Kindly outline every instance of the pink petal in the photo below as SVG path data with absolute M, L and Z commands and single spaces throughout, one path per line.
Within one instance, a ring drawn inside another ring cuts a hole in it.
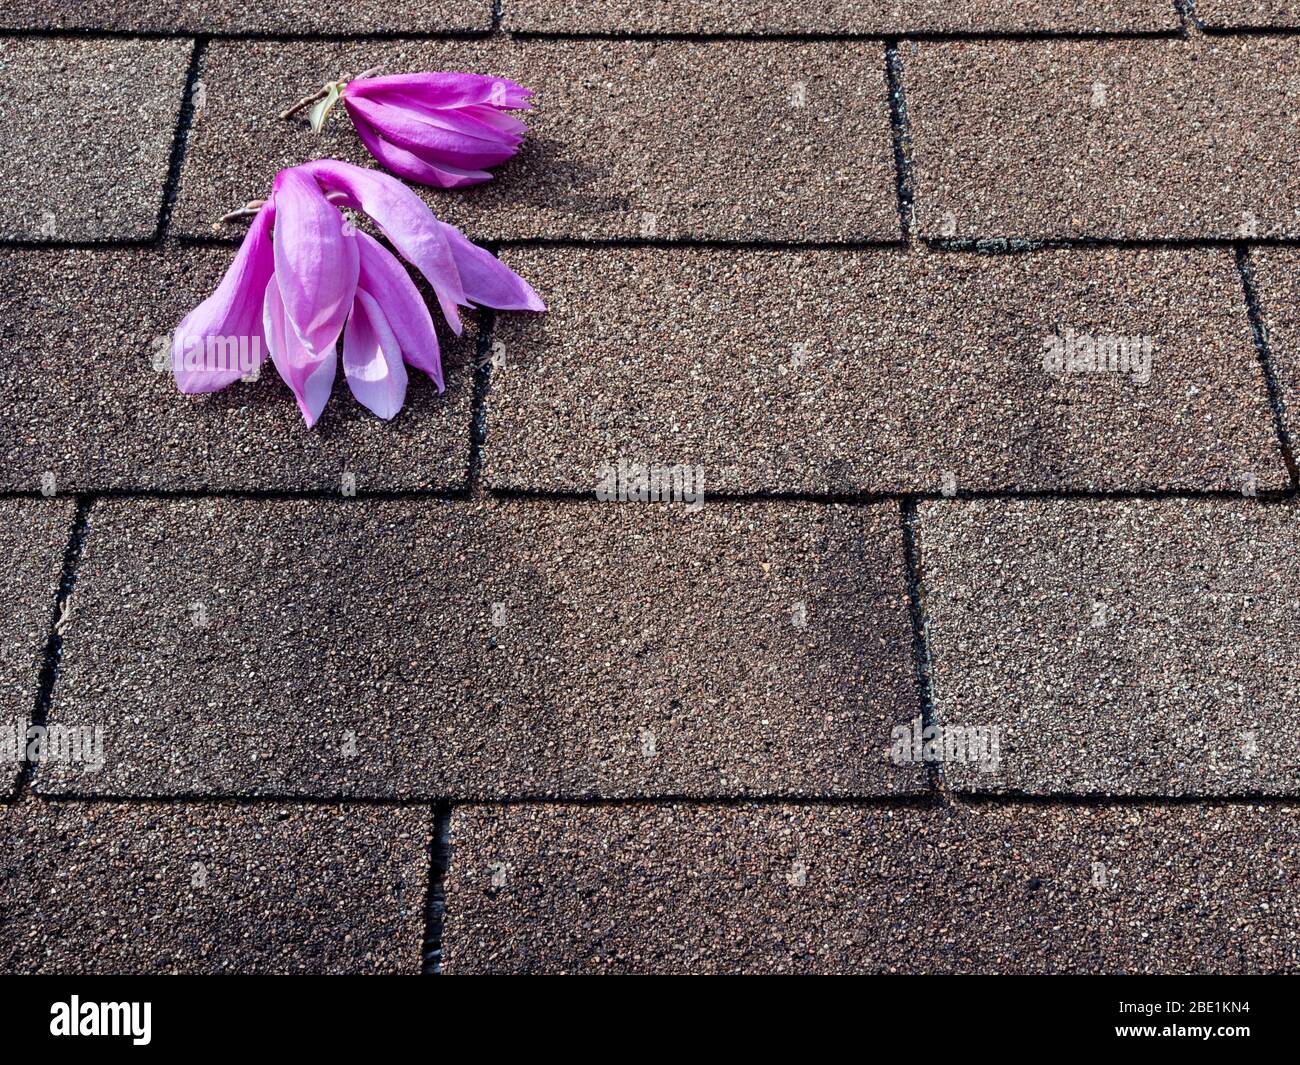
M 432 164 L 447 162 L 466 169 L 483 168 L 504 162 L 514 155 L 520 142 L 518 136 L 501 134 L 473 119 L 457 121 L 455 111 L 443 112 L 439 119 L 429 119 L 412 110 L 389 106 L 362 98 L 347 103 L 348 114 L 362 118 L 386 140 Z
M 294 168 L 281 171 L 274 184 L 277 214 L 274 236 L 275 274 L 287 318 L 308 352 L 323 352 L 334 347 L 352 304 L 358 273 L 358 254 L 352 226 L 346 224 L 338 208 L 328 202 L 311 176 Z
M 377 241 L 365 233 L 358 233 L 360 260 L 359 292 L 364 291 L 379 304 L 400 347 L 402 358 L 409 364 L 425 372 L 435 383 L 440 393 L 445 388 L 438 341 L 430 313 L 418 289 L 401 263 Z
M 379 304 L 360 288 L 344 334 L 343 363 L 345 376 L 355 398 L 380 418 L 391 419 L 400 411 L 404 401 L 407 384 L 407 375 L 398 342 Z
M 178 387 L 184 394 L 216 391 L 247 375 L 264 360 L 266 344 L 262 323 L 263 296 L 273 271 L 273 255 L 270 236 L 275 210 L 273 202 L 268 202 L 255 217 L 233 262 L 215 291 L 184 318 L 172 339 L 172 365 Z M 246 366 L 240 358 L 233 361 L 228 357 L 233 347 L 248 361 Z
M 266 287 L 264 309 L 264 328 L 273 362 L 285 383 L 292 389 L 308 428 L 316 423 L 330 395 L 336 371 L 337 355 L 333 342 L 326 353 L 318 354 L 308 350 L 300 339 L 288 318 L 277 278 Z
M 439 188 L 453 188 L 462 187 L 490 180 L 492 174 L 482 170 L 468 170 L 444 164 L 434 165 L 384 139 L 381 134 L 350 110 L 358 136 L 374 158 L 388 170 L 410 181 Z
M 439 222 L 454 256 L 466 296 L 474 304 L 505 310 L 544 311 L 546 307 L 535 292 L 524 280 L 484 249 L 472 243 L 455 227 Z
M 412 101 L 413 105 L 432 110 L 476 104 L 490 104 L 512 110 L 526 108 L 531 91 L 508 79 L 469 73 L 443 72 L 427 72 L 384 76 L 349 82 L 344 94 L 373 97 L 401 95 Z
M 456 263 L 440 224 L 417 194 L 399 181 L 383 173 L 332 160 L 317 160 L 297 168 L 313 175 L 324 189 L 344 195 L 347 204 L 369 215 L 400 254 L 418 268 L 433 288 L 447 321 L 458 336 L 463 330 L 457 306 L 468 306 Z

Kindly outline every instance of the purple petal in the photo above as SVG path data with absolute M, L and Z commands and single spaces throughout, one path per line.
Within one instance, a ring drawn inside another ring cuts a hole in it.
M 262 323 L 263 297 L 273 271 L 273 255 L 270 235 L 275 209 L 273 201 L 263 207 L 255 217 L 233 262 L 215 291 L 184 318 L 172 339 L 172 365 L 178 387 L 184 394 L 216 391 L 247 375 L 263 361 L 266 344 Z M 239 358 L 230 359 L 232 349 L 238 351 Z
M 349 112 L 359 137 L 375 159 L 391 172 L 410 181 L 439 188 L 458 188 L 490 180 L 492 174 L 482 170 L 468 170 L 445 164 L 434 165 L 408 151 L 390 143 L 366 121 L 358 116 L 349 107 Z
M 440 393 L 445 388 L 438 341 L 430 313 L 418 289 L 401 263 L 379 243 L 367 234 L 358 232 L 360 259 L 359 293 L 363 291 L 379 304 L 400 347 L 402 357 L 409 364 L 425 372 L 435 383 Z
M 276 278 L 266 287 L 264 307 L 264 329 L 273 362 L 285 383 L 292 389 L 308 428 L 316 423 L 330 395 L 336 371 L 337 356 L 333 342 L 327 352 L 319 354 L 307 349 L 298 336 L 288 316 Z
M 348 114 L 364 119 L 386 140 L 433 164 L 444 162 L 467 169 L 483 168 L 504 162 L 514 155 L 520 142 L 520 137 L 499 133 L 472 117 L 459 119 L 454 111 L 443 112 L 438 119 L 427 118 L 412 110 L 383 104 L 361 98 L 347 104 Z
M 433 288 L 447 321 L 458 336 L 463 329 L 456 306 L 468 305 L 455 260 L 441 225 L 417 194 L 399 181 L 383 173 L 332 160 L 317 160 L 297 168 L 313 175 L 327 191 L 342 193 L 347 204 L 369 215 L 400 254 L 418 268 Z
M 337 207 L 328 202 L 311 176 L 294 168 L 279 172 L 275 182 L 277 217 L 274 234 L 275 274 L 287 317 L 304 346 L 314 353 L 334 347 L 352 304 L 358 273 L 358 253 L 353 228 L 346 223 Z
M 404 401 L 407 384 L 407 374 L 402 359 L 399 343 L 378 303 L 360 288 L 344 334 L 343 363 L 345 376 L 355 398 L 380 418 L 391 419 L 400 411 Z
M 345 95 L 376 97 L 404 96 L 415 106 L 431 110 L 479 104 L 486 104 L 507 109 L 525 109 L 529 107 L 528 98 L 533 92 L 508 79 L 468 73 L 446 72 L 427 72 L 384 76 L 349 82 L 345 89 Z
M 544 311 L 546 307 L 535 292 L 524 280 L 484 249 L 472 243 L 455 227 L 439 222 L 453 254 L 467 298 L 474 304 L 505 310 Z

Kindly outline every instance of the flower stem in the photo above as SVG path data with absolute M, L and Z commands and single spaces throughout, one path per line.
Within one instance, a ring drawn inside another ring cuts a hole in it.
M 286 119 L 318 102 L 327 96 L 332 86 L 337 86 L 340 90 L 350 80 L 360 80 L 377 75 L 382 69 L 381 65 L 367 69 L 355 78 L 346 74 L 335 81 L 327 83 L 314 93 L 299 100 L 294 104 L 280 113 L 279 118 Z

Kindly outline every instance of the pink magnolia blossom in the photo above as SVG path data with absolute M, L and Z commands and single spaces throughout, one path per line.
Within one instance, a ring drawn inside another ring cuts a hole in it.
M 390 171 L 412 182 L 442 188 L 455 188 L 490 180 L 487 168 L 503 163 L 517 153 L 527 126 L 506 111 L 530 109 L 532 91 L 506 79 L 467 73 L 428 72 L 385 76 L 367 76 L 328 83 L 323 90 L 285 112 L 286 116 L 312 101 L 311 124 L 318 132 L 335 105 L 341 100 L 362 142 L 375 158 Z
M 458 308 L 477 305 L 504 310 L 542 311 L 545 305 L 521 278 L 453 227 L 438 221 L 415 192 L 383 173 L 331 160 L 319 160 L 279 172 L 271 195 L 258 212 L 228 272 L 212 295 L 187 315 L 172 338 L 172 364 L 179 389 L 186 393 L 216 392 L 258 368 L 267 350 L 280 376 L 291 387 L 307 425 L 316 423 L 331 393 L 337 369 L 338 341 L 343 338 L 343 373 L 356 399 L 381 418 L 392 418 L 404 404 L 408 365 L 425 372 L 442 392 L 444 386 L 439 347 L 430 312 L 403 264 L 379 242 L 353 226 L 339 210 L 346 207 L 369 216 L 399 255 L 415 266 L 433 288 L 445 319 L 458 336 L 463 330 Z

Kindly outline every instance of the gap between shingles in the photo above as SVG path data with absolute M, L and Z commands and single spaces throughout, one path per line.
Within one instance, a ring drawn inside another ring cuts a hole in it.
M 590 489 L 540 489 L 480 486 L 473 493 L 466 488 L 362 490 L 354 497 L 345 497 L 335 488 L 275 489 L 127 489 L 86 490 L 78 494 L 90 501 L 109 500 L 172 501 L 201 499 L 274 502 L 313 501 L 355 506 L 360 501 L 392 501 L 463 502 L 471 498 L 603 505 Z M 1100 490 L 1061 488 L 1056 489 L 963 491 L 949 497 L 938 491 L 920 492 L 913 490 L 816 493 L 807 491 L 712 493 L 715 502 L 738 504 L 799 503 L 860 506 L 902 502 L 982 500 L 1007 502 L 1062 499 L 1107 502 L 1142 501 L 1242 501 L 1240 488 L 1206 489 L 1150 489 Z M 1293 503 L 1300 492 L 1294 487 L 1262 490 L 1248 500 L 1253 505 L 1284 505 Z M 0 490 L 0 500 L 45 498 L 38 490 Z M 674 506 L 666 502 L 643 504 L 647 506 Z
M 31 713 L 31 727 L 46 726 L 61 662 L 64 638 L 60 628 L 77 580 L 78 570 L 88 529 L 90 511 L 92 504 L 87 497 L 78 497 L 63 557 L 47 638 L 42 655 L 35 701 Z M 14 800 L 18 800 L 31 786 L 37 768 L 31 761 L 25 759 L 21 764 Z
M 903 65 L 896 40 L 888 40 L 885 46 L 885 73 L 887 82 L 897 201 L 902 238 L 905 243 L 910 243 L 914 235 L 914 182 L 912 168 L 912 139 L 903 81 Z
M 1276 436 L 1294 490 L 1300 490 L 1300 476 L 1286 419 L 1286 408 L 1275 364 L 1272 356 L 1267 327 L 1259 304 L 1253 266 L 1248 247 L 1242 246 L 1237 249 L 1236 262 L 1241 281 L 1247 314 L 1269 401 Z
M 160 242 L 166 238 L 179 191 L 179 187 L 195 111 L 195 94 L 200 81 L 203 59 L 206 53 L 208 38 L 201 36 L 194 39 L 186 74 L 177 123 L 174 133 L 156 231 L 156 240 Z
M 422 949 L 422 974 L 441 975 L 443 932 L 446 907 L 445 880 L 450 867 L 451 853 L 450 836 L 451 802 L 443 801 L 434 805 L 430 856 L 430 867 L 425 912 L 425 925 Z
M 925 619 L 919 534 L 918 507 L 916 498 L 906 498 L 901 502 L 900 511 L 906 579 L 912 635 L 912 654 L 922 728 L 927 729 L 936 724 L 932 675 L 932 665 Z M 942 785 L 941 765 L 929 763 L 925 767 L 927 781 L 932 792 L 940 792 Z

